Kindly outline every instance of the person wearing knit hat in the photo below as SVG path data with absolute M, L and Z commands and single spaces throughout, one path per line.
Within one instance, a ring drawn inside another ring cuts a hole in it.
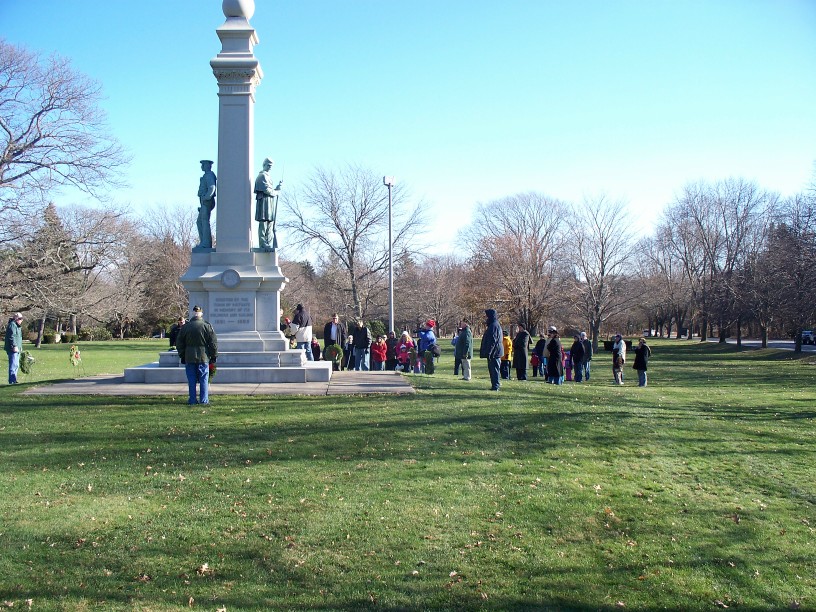
M 502 332 L 497 313 L 495 309 L 485 309 L 485 331 L 483 335 L 480 347 L 480 358 L 487 359 L 487 363 L 491 384 L 491 391 L 499 391 L 501 385 L 500 380 L 500 360 L 503 355 Z

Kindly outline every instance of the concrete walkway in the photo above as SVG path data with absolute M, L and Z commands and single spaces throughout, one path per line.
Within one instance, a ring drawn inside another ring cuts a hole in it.
M 218 384 L 217 377 L 210 386 L 210 396 L 229 395 L 317 395 L 322 396 L 372 394 L 409 394 L 416 393 L 407 378 L 396 372 L 364 372 L 334 372 L 330 382 L 284 383 L 262 383 Z M 124 383 L 124 376 L 100 375 L 34 387 L 25 391 L 23 395 L 104 395 L 127 396 L 153 396 L 170 395 L 187 397 L 188 391 L 186 384 L 168 384 Z

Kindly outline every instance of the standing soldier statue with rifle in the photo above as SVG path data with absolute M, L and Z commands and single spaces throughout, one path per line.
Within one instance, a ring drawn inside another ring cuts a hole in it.
M 275 232 L 275 224 L 277 209 L 277 203 L 282 184 L 282 179 L 273 190 L 269 171 L 274 163 L 269 157 L 263 160 L 263 169 L 256 179 L 254 189 L 256 202 L 255 219 L 258 223 L 258 234 L 259 248 L 268 251 L 273 251 L 277 249 L 277 240 Z
M 199 213 L 197 220 L 197 228 L 199 236 L 199 247 L 208 249 L 212 248 L 212 238 L 210 224 L 211 213 L 216 204 L 216 176 L 212 170 L 213 161 L 209 160 L 200 160 L 201 169 L 204 173 L 200 179 L 198 194 L 200 204 Z

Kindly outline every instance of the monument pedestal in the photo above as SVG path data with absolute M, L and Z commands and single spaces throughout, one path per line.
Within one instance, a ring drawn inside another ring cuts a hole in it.
M 193 252 L 190 269 L 180 279 L 190 294 L 190 303 L 202 306 L 204 317 L 216 331 L 218 343 L 217 373 L 214 383 L 267 383 L 326 382 L 330 380 L 332 372 L 331 362 L 307 362 L 304 349 L 288 349 L 289 342 L 280 330 L 280 291 L 288 280 L 278 267 L 277 252 L 221 253 L 215 252 Z M 159 362 L 125 370 L 125 382 L 159 383 L 186 382 L 185 372 L 176 351 L 167 351 L 160 354 Z

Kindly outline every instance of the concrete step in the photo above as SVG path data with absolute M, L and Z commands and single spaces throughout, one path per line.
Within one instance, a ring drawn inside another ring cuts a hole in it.
M 289 366 L 255 365 L 224 365 L 219 354 L 217 372 L 212 384 L 255 383 L 288 383 L 327 382 L 331 380 L 332 370 L 330 362 L 307 362 L 302 365 Z M 125 369 L 124 378 L 126 383 L 146 383 L 150 384 L 173 383 L 187 383 L 185 370 L 183 366 L 172 367 L 155 362 L 150 364 Z
M 239 352 L 219 351 L 217 361 L 218 366 L 243 366 L 248 367 L 252 366 L 265 367 L 296 367 L 307 363 L 304 349 L 290 349 L 283 351 L 243 351 Z M 160 352 L 158 364 L 162 367 L 177 367 L 181 366 L 179 355 L 174 351 Z

